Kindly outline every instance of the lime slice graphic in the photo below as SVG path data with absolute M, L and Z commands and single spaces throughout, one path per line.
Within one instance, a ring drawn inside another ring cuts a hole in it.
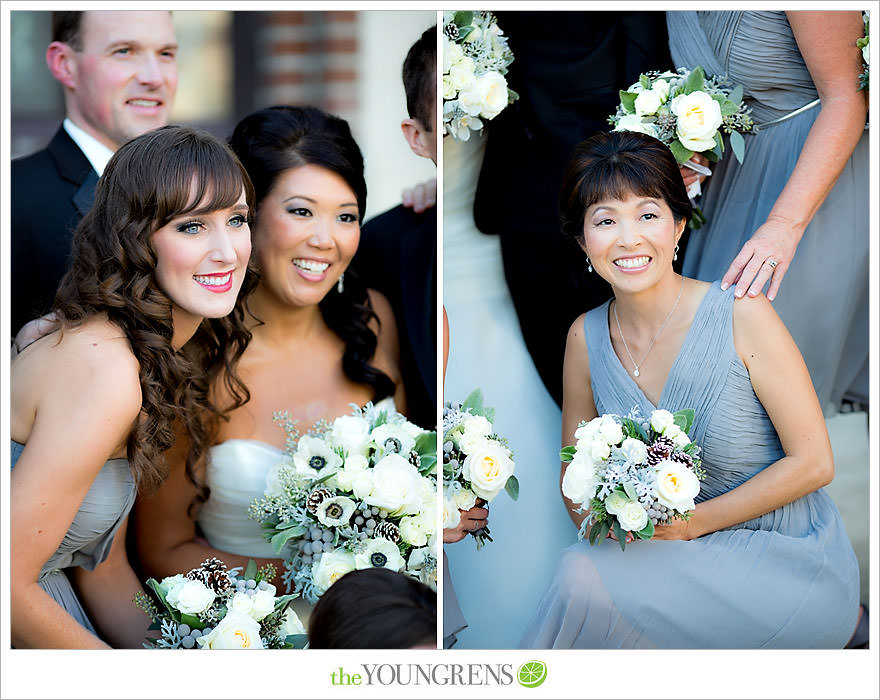
M 545 680 L 547 676 L 547 668 L 545 663 L 540 661 L 528 661 L 521 665 L 518 670 L 518 681 L 523 687 L 530 688 L 534 688 L 540 686 Z

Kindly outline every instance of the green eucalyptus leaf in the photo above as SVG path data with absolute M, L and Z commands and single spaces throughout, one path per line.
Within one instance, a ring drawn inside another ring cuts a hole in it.
M 732 131 L 730 135 L 730 144 L 735 157 L 739 163 L 743 163 L 745 142 L 743 137 L 738 131 Z
M 694 421 L 695 415 L 694 409 L 689 408 L 687 409 L 683 409 L 676 411 L 673 415 L 674 424 L 678 426 L 684 433 L 689 433 Z
M 300 526 L 300 527 L 282 530 L 276 534 L 269 540 L 273 547 L 276 553 L 280 554 L 288 541 L 301 536 L 307 531 L 305 527 Z M 249 576 L 246 575 L 245 578 L 253 578 L 253 575 Z
M 453 16 L 453 23 L 457 25 L 460 29 L 469 25 L 473 22 L 474 11 L 456 11 Z
M 668 145 L 678 163 L 683 163 L 690 159 L 694 155 L 694 151 L 688 149 L 682 145 L 679 139 L 675 139 Z
M 696 66 L 691 72 L 685 81 L 683 90 L 684 94 L 690 94 L 696 91 L 700 91 L 704 90 L 704 72 L 701 66 Z
M 647 75 L 641 73 L 639 80 L 641 87 L 646 90 L 651 90 L 651 82 Z
M 177 622 L 182 623 L 189 625 L 192 629 L 203 629 L 205 625 L 197 616 L 190 614 L 184 613 L 180 613 L 180 618 Z
M 636 93 L 620 90 L 619 95 L 621 104 L 627 113 L 634 113 L 635 109 L 634 103 L 638 93 Z
M 729 100 L 726 99 L 721 102 L 721 112 L 722 116 L 729 116 L 735 114 L 739 110 L 739 105 Z
M 483 415 L 483 397 L 481 389 L 477 388 L 472 391 L 465 399 L 462 403 L 462 411 L 467 411 L 469 408 L 472 415 Z
M 728 100 L 735 104 L 737 108 L 742 101 L 743 95 L 743 85 L 736 85 L 730 93 Z
M 629 482 L 625 482 L 623 485 L 627 498 L 634 500 L 637 498 L 637 494 L 633 486 Z
M 288 635 L 285 639 L 285 644 L 294 649 L 304 649 L 308 641 L 308 634 L 294 634 L 292 635 Z
M 625 550 L 626 530 L 625 532 L 616 517 L 613 521 L 613 528 L 615 535 L 617 538 L 622 550 Z
M 507 480 L 505 484 L 505 490 L 512 499 L 517 502 L 519 494 L 519 485 L 518 480 L 515 475 L 510 475 Z
M 423 432 L 416 438 L 415 442 L 414 449 L 420 456 L 436 454 L 437 450 L 437 440 L 436 433 L 432 431 L 430 432 Z
M 244 570 L 243 579 L 247 580 L 255 578 L 257 573 L 257 565 L 253 559 L 249 559 L 247 565 Z
M 644 540 L 651 539 L 654 534 L 654 526 L 653 522 L 649 519 L 645 527 L 641 530 L 635 533 L 639 538 Z

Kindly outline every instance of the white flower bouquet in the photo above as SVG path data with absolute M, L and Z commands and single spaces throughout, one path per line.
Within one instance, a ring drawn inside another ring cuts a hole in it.
M 865 31 L 863 37 L 856 41 L 856 46 L 862 51 L 862 57 L 865 68 L 863 72 L 859 75 L 859 90 L 867 90 L 869 86 L 869 14 L 867 11 L 863 13 L 863 19 Z
M 436 588 L 436 434 L 407 421 L 398 411 L 368 404 L 363 409 L 355 407 L 351 415 L 338 417 L 332 424 L 316 426 L 309 434 L 301 437 L 285 413 L 275 415 L 288 434 L 286 458 L 268 473 L 265 495 L 251 503 L 248 516 L 262 523 L 265 537 L 285 560 L 284 583 L 313 604 L 339 577 L 352 570 L 379 566 L 404 573 Z
M 493 14 L 486 11 L 444 12 L 443 84 L 443 121 L 446 132 L 459 141 L 468 141 L 472 130 L 479 132 L 483 129 L 483 120 L 492 120 L 510 103 L 519 96 L 507 86 L 505 75 L 514 57 Z
M 305 648 L 307 641 L 306 631 L 290 604 L 296 594 L 277 596 L 275 586 L 268 582 L 276 573 L 271 565 L 258 570 L 252 559 L 242 574 L 239 567 L 227 570 L 225 563 L 212 557 L 186 574 L 167 577 L 159 582 L 150 577 L 146 583 L 154 598 L 141 592 L 135 595 L 135 604 L 152 618 L 151 630 L 160 630 L 159 638 L 147 638 L 144 648 L 183 649 L 276 649 Z
M 562 461 L 569 462 L 562 480 L 562 493 L 579 507 L 577 512 L 590 512 L 581 525 L 579 539 L 589 531 L 590 544 L 601 543 L 611 530 L 624 550 L 627 531 L 641 539 L 653 538 L 655 525 L 673 518 L 689 519 L 703 476 L 698 446 L 687 436 L 695 417 L 692 409 L 679 410 L 674 414 L 662 409 L 653 411 L 649 421 L 643 422 L 635 411 L 625 418 L 610 413 L 581 423 L 575 433 L 577 444 L 563 448 L 560 453 Z
M 615 113 L 607 119 L 616 131 L 635 131 L 654 136 L 669 147 L 678 163 L 691 168 L 704 175 L 710 175 L 711 171 L 688 160 L 696 153 L 700 153 L 713 162 L 720 161 L 724 152 L 723 132 L 728 134 L 731 148 L 738 162 L 742 163 L 745 143 L 742 134 L 755 132 L 756 128 L 749 109 L 742 100 L 742 85 L 733 85 L 724 77 L 706 78 L 701 65 L 691 70 L 680 68 L 675 72 L 650 71 L 640 75 L 639 81 L 619 92 L 620 102 Z M 696 207 L 691 224 L 691 228 L 699 228 L 705 221 L 702 212 Z M 697 181 L 688 192 L 691 197 L 700 196 L 700 187 Z
M 458 526 L 460 517 L 459 510 L 467 510 L 483 502 L 490 502 L 504 489 L 513 500 L 518 499 L 519 489 L 518 479 L 513 474 L 515 465 L 506 439 L 493 433 L 494 409 L 483 406 L 482 392 L 477 388 L 460 404 L 446 403 L 444 408 L 443 427 L 444 529 Z M 492 541 L 488 527 L 472 532 L 479 550 L 487 541 Z

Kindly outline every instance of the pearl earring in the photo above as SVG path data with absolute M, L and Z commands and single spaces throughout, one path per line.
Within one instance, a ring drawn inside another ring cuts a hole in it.
M 676 261 L 677 261 L 678 257 L 679 246 L 677 243 L 674 250 L 673 260 Z
M 338 279 L 337 284 L 337 293 L 342 294 L 344 290 L 344 274 L 343 272 Z
M 587 269 L 588 273 L 592 273 L 593 272 L 593 268 L 589 257 L 587 257 Z

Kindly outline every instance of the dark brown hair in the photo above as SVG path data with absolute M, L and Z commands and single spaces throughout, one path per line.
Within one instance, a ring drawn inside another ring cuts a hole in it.
M 320 166 L 340 176 L 352 190 L 357 200 L 359 220 L 363 219 L 366 203 L 367 186 L 364 177 L 363 157 L 346 121 L 312 106 L 275 106 L 252 113 L 237 124 L 229 143 L 252 178 L 255 190 L 257 220 L 260 205 L 281 174 L 289 169 L 311 164 Z M 345 273 L 344 292 L 331 291 L 318 303 L 323 320 L 345 343 L 342 365 L 346 376 L 354 382 L 369 384 L 374 391 L 374 402 L 394 394 L 395 385 L 389 376 L 371 364 L 378 342 L 376 334 L 369 326 L 370 321 L 378 320 L 370 304 L 366 289 L 350 267 Z
M 606 199 L 624 199 L 629 193 L 663 200 L 670 208 L 676 221 L 690 218 L 692 208 L 676 161 L 669 148 L 656 138 L 641 133 L 621 131 L 617 132 L 600 132 L 577 146 L 564 172 L 559 198 L 559 206 L 563 233 L 579 242 L 583 240 L 585 215 L 588 208 L 597 202 Z
M 430 131 L 432 122 L 431 113 L 436 107 L 436 58 L 437 24 L 427 29 L 408 51 L 402 70 L 402 78 L 406 95 L 407 108 L 410 118 L 418 119 L 426 130 Z
M 204 319 L 193 338 L 177 353 L 172 346 L 172 301 L 158 286 L 155 276 L 157 259 L 151 245 L 151 234 L 175 218 L 196 209 L 213 211 L 234 206 L 244 190 L 249 207 L 253 208 L 254 194 L 248 175 L 230 149 L 210 134 L 179 126 L 166 126 L 135 138 L 121 147 L 110 160 L 97 186 L 94 205 L 80 223 L 74 235 L 72 266 L 60 283 L 53 307 L 63 327 L 75 327 L 93 315 L 103 313 L 125 333 L 139 366 L 142 401 L 141 415 L 127 441 L 127 455 L 138 484 L 148 490 L 158 486 L 168 473 L 162 455 L 173 443 L 178 420 L 191 439 L 186 469 L 189 475 L 206 451 L 216 418 L 221 414 L 208 399 L 212 378 L 222 370 L 234 405 L 241 405 L 248 397 L 247 390 L 232 369 L 251 337 L 244 323 L 244 303 L 254 284 L 244 284 L 233 312 L 223 319 Z
M 434 644 L 436 639 L 436 593 L 426 585 L 404 574 L 383 568 L 369 568 L 348 572 L 337 580 L 319 599 L 309 618 L 309 648 L 402 649 Z
M 52 41 L 62 42 L 67 44 L 76 51 L 81 51 L 83 47 L 82 42 L 81 33 L 82 22 L 84 11 L 54 11 L 52 14 Z

